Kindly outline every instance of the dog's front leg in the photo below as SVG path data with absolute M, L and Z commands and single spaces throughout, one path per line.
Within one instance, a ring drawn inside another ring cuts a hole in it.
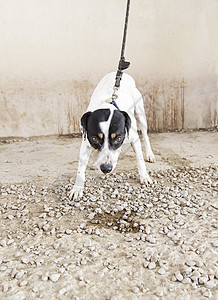
M 137 135 L 133 141 L 131 143 L 132 147 L 135 152 L 137 160 L 138 169 L 140 177 L 140 180 L 141 184 L 145 184 L 152 183 L 152 181 L 147 172 L 147 171 L 143 155 L 141 144 L 138 134 Z
M 77 199 L 78 197 L 82 197 L 84 188 L 85 177 L 85 173 L 88 162 L 91 152 L 91 148 L 87 140 L 83 140 L 81 145 L 80 152 L 78 168 L 76 179 L 73 189 L 70 191 L 69 195 L 70 199 Z

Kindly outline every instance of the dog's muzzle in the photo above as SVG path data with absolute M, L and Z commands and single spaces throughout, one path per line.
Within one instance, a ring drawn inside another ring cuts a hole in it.
M 100 169 L 102 172 L 106 174 L 106 173 L 110 173 L 111 172 L 113 168 L 112 164 L 105 163 L 100 165 Z

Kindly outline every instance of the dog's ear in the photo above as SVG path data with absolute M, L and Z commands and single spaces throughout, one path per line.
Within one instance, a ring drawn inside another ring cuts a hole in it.
M 86 112 L 82 117 L 80 123 L 81 121 L 81 125 L 83 133 L 84 139 L 86 138 L 87 128 L 88 120 L 92 112 Z
M 119 111 L 124 115 L 125 119 L 125 126 L 128 136 L 129 134 L 129 130 L 131 126 L 131 119 L 128 114 L 124 111 Z

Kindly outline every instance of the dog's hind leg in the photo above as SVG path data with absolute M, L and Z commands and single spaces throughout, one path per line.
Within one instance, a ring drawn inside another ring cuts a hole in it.
M 76 179 L 73 189 L 69 192 L 69 196 L 71 200 L 73 198 L 74 200 L 80 197 L 82 197 L 84 188 L 85 176 L 85 172 L 88 162 L 91 152 L 91 148 L 88 144 L 87 140 L 83 140 L 81 145 L 80 152 L 78 168 Z
M 137 88 L 135 88 L 133 93 L 134 103 L 135 106 L 134 107 L 137 117 L 139 121 L 139 127 L 141 130 L 143 136 L 146 152 L 146 157 L 147 161 L 152 162 L 156 161 L 155 160 L 155 157 L 152 151 L 150 144 L 149 138 L 147 134 L 147 121 L 144 108 L 143 99 L 141 94 Z

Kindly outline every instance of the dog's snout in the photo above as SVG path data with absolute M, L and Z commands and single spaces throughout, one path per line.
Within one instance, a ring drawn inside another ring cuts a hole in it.
M 111 172 L 113 168 L 112 164 L 101 164 L 100 167 L 101 171 L 106 174 L 106 173 L 110 173 Z

